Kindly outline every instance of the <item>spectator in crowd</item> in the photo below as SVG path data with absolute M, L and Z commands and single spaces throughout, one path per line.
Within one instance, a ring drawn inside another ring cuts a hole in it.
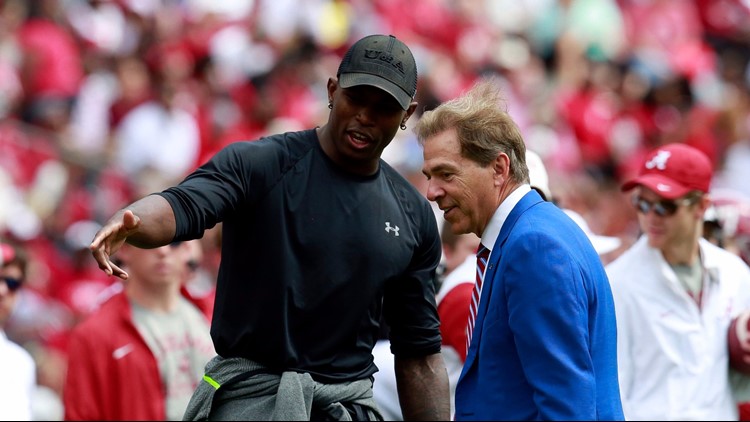
M 22 286 L 26 272 L 27 258 L 24 250 L 0 239 L 0 371 L 3 375 L 4 380 L 0 385 L 0 420 L 32 420 L 32 404 L 33 396 L 36 386 L 36 365 L 31 355 L 24 348 L 8 339 L 3 328 L 8 318 L 16 305 L 18 291 Z
M 654 149 L 643 160 L 638 175 L 622 185 L 623 191 L 634 191 L 632 198 L 643 234 L 634 245 L 606 267 L 615 298 L 618 330 L 618 365 L 624 412 L 627 420 L 738 420 L 738 409 L 730 382 L 727 333 L 731 318 L 750 307 L 750 269 L 737 255 L 716 246 L 702 238 L 704 215 L 710 204 L 709 192 L 713 171 L 709 158 L 696 148 L 680 143 L 672 143 Z
M 208 318 L 186 292 L 183 285 L 187 274 L 188 245 L 184 242 L 176 242 L 169 245 L 151 249 L 141 249 L 131 245 L 124 245 L 117 256 L 130 276 L 124 283 L 122 291 L 113 295 L 85 320 L 72 330 L 69 340 L 69 362 L 63 398 L 66 420 L 181 420 L 190 398 L 201 377 L 205 363 L 215 355 L 209 332 Z
M 329 116 L 327 124 L 313 129 L 274 135 L 252 142 L 237 142 L 229 145 L 176 186 L 141 199 L 114 214 L 94 238 L 90 248 L 102 271 L 127 280 L 128 273 L 110 260 L 124 242 L 140 247 L 157 247 L 170 242 L 197 238 L 222 221 L 222 255 L 211 332 L 218 355 L 207 364 L 204 377 L 185 414 L 185 419 L 347 418 L 374 419 L 381 417 L 372 398 L 372 374 L 376 371 L 371 352 L 376 340 L 381 312 L 389 326 L 403 414 L 407 419 L 448 420 L 448 382 L 440 351 L 440 336 L 433 281 L 440 256 L 440 241 L 435 217 L 428 200 L 379 156 L 417 108 L 414 96 L 417 84 L 417 67 L 410 49 L 395 36 L 371 35 L 360 39 L 348 49 L 335 76 L 327 80 Z
M 171 185 L 174 181 L 179 180 L 190 170 L 194 169 L 194 163 L 197 159 L 200 145 L 199 128 L 195 117 L 178 105 L 178 83 L 171 79 L 163 77 L 155 81 L 157 94 L 155 99 L 144 102 L 136 106 L 124 116 L 114 134 L 115 161 L 137 185 L 139 194 L 150 191 L 153 186 Z
M 429 180 L 427 199 L 437 202 L 455 233 L 473 232 L 482 238 L 477 263 L 477 283 L 473 292 L 467 329 L 467 357 L 455 392 L 455 420 L 541 419 L 618 420 L 623 418 L 616 372 L 616 333 L 614 305 L 603 265 L 582 230 L 556 206 L 544 200 L 530 188 L 524 141 L 516 124 L 500 106 L 500 94 L 495 79 L 479 81 L 468 93 L 424 113 L 417 125 L 418 137 L 424 148 L 424 173 Z
M 553 203 L 557 203 L 557 199 L 552 193 L 549 184 L 549 175 L 545 165 L 541 157 L 535 152 L 529 149 L 526 149 L 526 162 L 529 174 L 529 179 L 530 187 L 535 190 L 545 200 Z
M 738 191 L 732 189 L 716 188 L 712 187 L 710 192 L 711 204 L 704 215 L 703 237 L 718 246 L 740 256 L 750 266 L 750 197 Z

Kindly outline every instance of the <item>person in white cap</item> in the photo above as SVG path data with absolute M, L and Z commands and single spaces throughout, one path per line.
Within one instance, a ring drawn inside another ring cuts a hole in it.
M 554 203 L 555 199 L 549 186 L 549 176 L 545 165 L 539 154 L 527 148 L 526 151 L 526 161 L 529 173 L 530 186 L 538 192 L 543 199 Z
M 616 309 L 619 381 L 624 413 L 627 420 L 738 420 L 738 390 L 732 391 L 727 336 L 731 319 L 750 307 L 750 269 L 737 255 L 716 246 L 702 238 L 704 214 L 711 203 L 708 195 L 713 171 L 710 159 L 699 150 L 685 144 L 673 143 L 652 150 L 643 162 L 637 176 L 623 184 L 622 191 L 632 191 L 632 201 L 642 233 L 636 243 L 605 267 L 612 287 Z

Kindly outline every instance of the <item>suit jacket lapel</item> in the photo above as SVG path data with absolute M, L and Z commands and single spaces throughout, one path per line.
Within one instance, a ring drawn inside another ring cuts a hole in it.
M 502 248 L 509 236 L 519 217 L 531 207 L 544 201 L 534 189 L 530 192 L 523 196 L 512 210 L 503 225 L 494 246 L 491 250 L 491 254 L 489 258 L 480 298 L 480 302 L 473 331 L 472 340 L 460 378 L 462 378 L 474 361 L 478 350 L 477 344 L 481 341 L 482 327 L 489 304 L 489 298 L 495 283 L 493 283 L 502 253 Z

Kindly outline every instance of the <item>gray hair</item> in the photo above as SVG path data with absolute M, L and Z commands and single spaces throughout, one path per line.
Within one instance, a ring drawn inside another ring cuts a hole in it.
M 525 143 L 517 125 L 501 105 L 502 99 L 497 78 L 487 77 L 476 82 L 472 88 L 461 96 L 441 104 L 437 108 L 424 112 L 417 124 L 415 130 L 419 143 L 423 146 L 426 139 L 450 129 L 455 129 L 461 148 L 461 155 L 485 167 L 491 163 L 500 153 L 504 153 L 509 157 L 511 178 L 520 183 L 529 183 L 529 174 L 525 159 L 526 153 Z

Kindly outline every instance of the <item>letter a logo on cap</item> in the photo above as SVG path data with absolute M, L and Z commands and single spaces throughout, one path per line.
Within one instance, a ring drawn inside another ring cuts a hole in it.
M 657 154 L 644 164 L 647 169 L 653 169 L 655 168 L 659 170 L 665 170 L 667 162 L 671 155 L 671 152 L 662 150 L 657 152 Z

